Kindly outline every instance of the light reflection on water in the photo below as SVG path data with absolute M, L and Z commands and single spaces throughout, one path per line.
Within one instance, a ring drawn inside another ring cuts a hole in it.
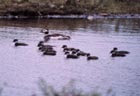
M 140 63 L 139 65 L 140 59 L 139 51 L 140 49 L 140 19 L 99 19 L 91 21 L 84 20 L 78 19 L 49 19 L 47 20 L 0 20 L 0 55 L 0 82 L 1 80 L 0 86 L 4 86 L 3 83 L 6 82 L 2 95 L 7 96 L 12 95 L 14 96 L 19 95 L 23 96 L 30 95 L 38 90 L 37 82 L 39 77 L 44 78 L 50 85 L 54 85 L 58 88 L 65 84 L 71 79 L 75 79 L 78 84 L 76 85 L 87 91 L 94 89 L 99 86 L 99 90 L 103 93 L 106 89 L 112 88 L 116 96 L 139 96 L 140 94 L 139 90 L 140 86 L 139 82 L 140 80 Z M 41 28 L 49 28 L 52 33 L 62 33 L 68 35 L 70 35 L 72 39 L 69 41 L 64 41 L 52 40 L 47 43 L 57 46 L 55 48 L 57 51 L 57 56 L 44 56 L 38 51 L 36 46 L 39 41 L 42 40 L 43 36 L 40 32 Z M 99 61 L 87 61 L 85 57 L 82 57 L 77 60 L 67 60 L 63 54 L 61 46 L 66 43 L 69 46 L 79 48 L 84 51 L 89 52 L 93 55 L 99 56 Z M 111 58 L 109 52 L 113 47 L 117 47 L 123 50 L 127 50 L 131 52 L 129 55 L 124 58 Z M 27 47 L 20 47 L 16 48 L 13 46 L 12 39 L 17 38 L 24 42 L 26 42 L 30 45 Z

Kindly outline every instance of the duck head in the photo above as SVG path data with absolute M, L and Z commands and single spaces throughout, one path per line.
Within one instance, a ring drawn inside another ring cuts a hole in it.
M 62 48 L 67 48 L 67 45 L 63 45 Z
M 87 57 L 91 56 L 90 55 L 90 53 L 87 53 Z
M 119 49 L 116 47 L 114 47 L 113 50 L 110 51 L 110 53 L 113 53 L 117 51 Z
M 18 39 L 14 39 L 13 42 L 18 42 Z
M 44 41 L 40 41 L 37 46 L 39 47 L 44 45 Z

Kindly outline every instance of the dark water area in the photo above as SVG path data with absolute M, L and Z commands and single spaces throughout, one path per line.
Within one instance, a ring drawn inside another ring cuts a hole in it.
M 51 19 L 29 20 L 25 19 L 17 20 L 2 20 L 1 18 L 0 23 L 0 85 L 0 89 L 3 88 L 1 96 L 30 96 L 35 93 L 40 96 L 41 92 L 39 90 L 38 86 L 38 82 L 39 78 L 43 78 L 49 85 L 55 86 L 56 89 L 60 89 L 61 87 L 66 85 L 72 79 L 76 81 L 76 87 L 85 91 L 97 90 L 105 96 L 105 92 L 109 89 L 113 90 L 112 93 L 116 96 L 140 96 L 140 41 L 140 19 L 98 19 L 91 21 L 86 20 L 82 19 Z M 44 34 L 41 34 L 40 31 L 43 28 L 49 28 L 51 33 L 60 33 L 71 36 L 71 40 L 57 40 L 53 37 L 47 44 L 56 45 L 55 49 L 57 52 L 57 56 L 43 56 L 38 50 L 37 45 L 39 41 L 43 39 Z M 93 61 L 87 61 L 86 57 L 81 57 L 75 60 L 71 59 L 67 59 L 64 55 L 61 46 L 66 43 L 68 46 L 78 48 L 82 50 L 90 53 L 99 57 L 99 60 Z M 117 47 L 121 50 L 126 50 L 131 53 L 125 57 L 112 58 L 110 52 L 113 47 Z M 14 47 L 13 39 L 18 38 L 21 42 L 25 42 L 29 44 L 29 46 L 23 47 Z

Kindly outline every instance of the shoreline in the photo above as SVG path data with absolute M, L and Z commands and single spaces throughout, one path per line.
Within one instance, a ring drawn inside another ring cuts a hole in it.
M 140 14 L 99 14 L 85 15 L 78 15 L 72 14 L 74 15 L 51 15 L 37 16 L 15 16 L 11 15 L 7 16 L 0 16 L 0 19 L 89 19 L 90 20 L 95 19 L 110 18 L 121 18 L 119 19 L 123 18 L 121 19 L 125 18 L 128 19 L 126 18 L 130 19 L 128 18 L 135 18 L 140 19 Z

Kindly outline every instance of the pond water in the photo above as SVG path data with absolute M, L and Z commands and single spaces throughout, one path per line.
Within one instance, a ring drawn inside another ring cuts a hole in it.
M 112 89 L 112 94 L 116 96 L 140 96 L 140 33 L 140 19 L 98 19 L 91 21 L 80 19 L 44 19 L 39 20 L 0 20 L 0 89 L 2 92 L 0 91 L 1 96 L 31 96 L 34 92 L 40 96 L 41 92 L 39 91 L 38 84 L 39 78 L 43 78 L 49 85 L 55 86 L 55 88 L 59 90 L 62 86 L 66 86 L 70 80 L 75 80 L 75 86 L 82 90 L 88 91 L 97 90 L 103 94 L 103 96 L 108 89 Z M 49 28 L 51 33 L 62 33 L 71 36 L 71 40 L 61 40 L 51 39 L 48 44 L 57 46 L 54 48 L 57 52 L 57 56 L 43 56 L 38 50 L 37 45 L 39 41 L 43 39 L 44 34 L 41 34 L 40 31 L 43 28 Z M 87 61 L 86 57 L 81 57 L 75 60 L 71 59 L 67 59 L 64 55 L 61 46 L 66 43 L 68 46 L 78 48 L 82 50 L 90 53 L 99 57 L 99 60 L 93 61 Z M 121 50 L 126 50 L 130 52 L 126 57 L 111 58 L 110 53 L 113 47 L 117 47 Z M 23 47 L 14 47 L 13 39 L 18 38 L 21 42 L 25 42 L 29 44 L 29 46 Z

